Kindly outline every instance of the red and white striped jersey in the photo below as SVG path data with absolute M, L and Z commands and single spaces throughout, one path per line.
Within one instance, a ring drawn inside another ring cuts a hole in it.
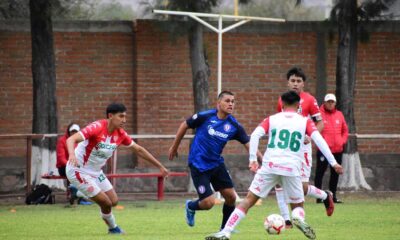
M 301 173 L 302 161 L 304 161 L 304 149 L 303 151 L 304 139 L 306 134 L 310 136 L 314 131 L 318 131 L 315 125 L 310 119 L 292 111 L 285 111 L 273 115 L 265 119 L 259 126 L 252 135 L 254 134 L 260 137 L 263 135 L 268 134 L 268 142 L 267 149 L 263 157 L 263 163 L 260 171 L 288 176 L 300 176 Z
M 124 129 L 120 128 L 116 129 L 111 133 L 108 133 L 107 125 L 108 123 L 107 119 L 104 119 L 93 122 L 84 128 L 79 132 L 84 139 L 85 140 L 79 143 L 75 150 L 75 154 L 77 158 L 78 162 L 80 166 L 80 170 L 92 175 L 96 176 L 101 173 L 101 168 L 105 165 L 107 160 L 111 157 L 113 153 L 120 144 L 124 145 L 129 146 L 133 144 L 133 140 L 129 136 Z

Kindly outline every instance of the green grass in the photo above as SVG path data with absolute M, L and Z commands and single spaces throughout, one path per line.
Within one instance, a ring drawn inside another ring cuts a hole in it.
M 120 202 L 124 206 L 124 210 L 114 210 L 117 222 L 128 234 L 123 236 L 110 236 L 106 234 L 107 229 L 100 217 L 99 209 L 96 205 L 88 206 L 79 206 L 72 208 L 66 208 L 64 204 L 29 206 L 22 205 L 12 206 L 0 206 L 0 239 L 97 239 L 116 239 L 155 240 L 160 239 L 164 240 L 204 239 L 205 236 L 218 230 L 221 217 L 221 204 L 208 211 L 200 211 L 196 213 L 196 226 L 191 228 L 186 225 L 184 218 L 184 200 L 175 200 L 162 202 L 148 201 Z M 326 217 L 323 204 L 315 204 L 312 199 L 306 199 L 306 221 L 315 229 L 318 239 L 340 240 L 347 239 L 373 240 L 378 239 L 400 239 L 400 198 L 388 198 L 384 199 L 373 197 L 375 198 L 343 198 L 346 202 L 340 205 L 336 205 L 336 210 L 332 217 Z M 253 207 L 247 216 L 238 227 L 239 233 L 232 235 L 233 240 L 241 240 L 272 239 L 277 240 L 306 239 L 298 229 L 287 230 L 278 236 L 268 236 L 263 229 L 263 220 L 267 214 L 279 213 L 274 196 L 270 196 L 262 205 Z

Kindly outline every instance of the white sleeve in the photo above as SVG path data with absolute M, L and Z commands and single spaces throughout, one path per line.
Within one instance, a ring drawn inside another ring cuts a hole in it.
M 337 162 L 334 157 L 329 148 L 329 147 L 326 142 L 323 138 L 319 131 L 314 131 L 311 135 L 311 137 L 314 142 L 318 147 L 319 149 L 328 161 L 331 166 L 333 166 L 338 163 Z
M 263 127 L 258 126 L 253 132 L 251 135 L 250 141 L 249 152 L 249 161 L 257 161 L 257 154 L 259 142 L 259 139 L 265 135 L 265 131 Z

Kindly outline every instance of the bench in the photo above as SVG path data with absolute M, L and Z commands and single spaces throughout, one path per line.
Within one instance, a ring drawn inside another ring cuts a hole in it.
M 111 179 L 116 178 L 157 178 L 157 199 L 161 202 L 164 198 L 164 178 L 161 174 L 160 172 L 155 172 L 153 173 L 122 173 L 106 174 L 107 178 Z M 56 175 L 42 175 L 41 178 L 50 180 L 65 179 L 67 178 L 62 176 Z M 170 172 L 168 177 L 188 176 L 188 172 Z

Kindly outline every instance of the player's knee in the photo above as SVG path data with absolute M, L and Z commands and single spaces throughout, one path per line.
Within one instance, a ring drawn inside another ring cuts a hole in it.
M 118 205 L 118 199 L 114 200 L 111 201 L 112 207 L 114 207 Z
M 225 199 L 225 203 L 228 205 L 234 205 L 236 201 L 236 196 L 235 194 L 232 194 L 228 195 L 224 197 Z

